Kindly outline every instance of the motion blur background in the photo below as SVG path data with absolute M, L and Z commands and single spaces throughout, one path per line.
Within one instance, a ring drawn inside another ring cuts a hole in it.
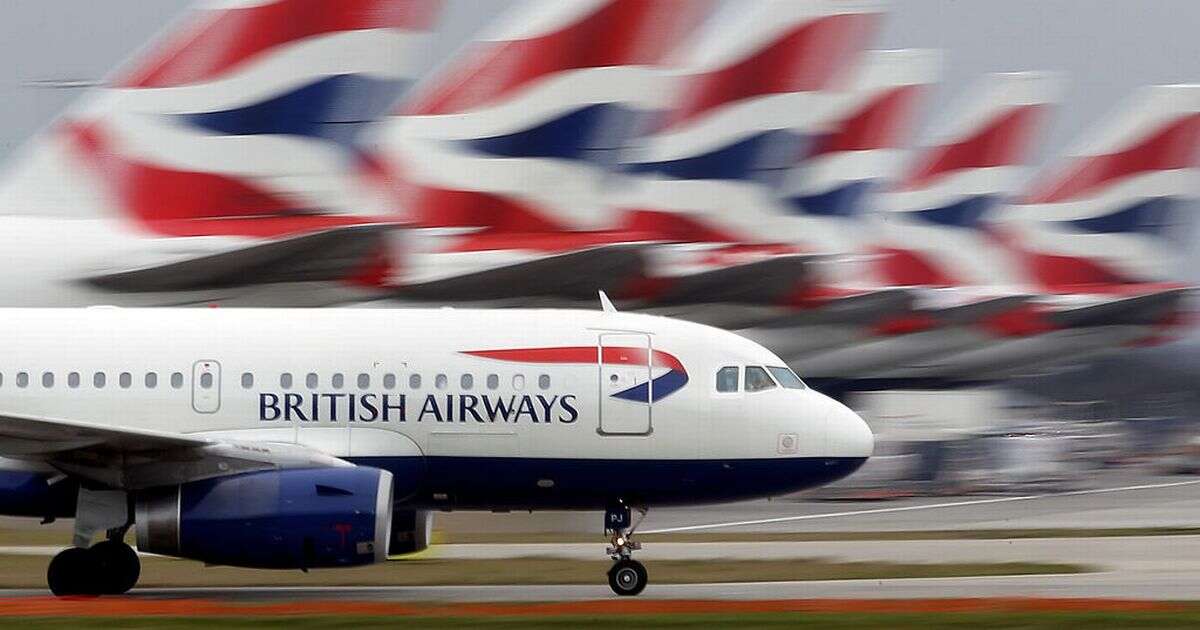
M 957 492 L 1025 489 L 1031 484 L 1079 485 L 1097 468 L 1124 466 L 1153 468 L 1157 472 L 1200 473 L 1200 397 L 1195 386 L 1200 373 L 1200 336 L 1184 330 L 1179 341 L 1153 348 L 1129 348 L 1107 356 L 1023 374 L 987 386 L 937 392 L 890 391 L 847 395 L 873 421 L 880 436 L 880 458 L 831 494 Z M 1032 148 L 1032 164 L 1045 164 L 1134 89 L 1148 84 L 1200 82 L 1200 41 L 1193 32 L 1200 19 L 1200 3 L 1188 0 L 1160 0 L 1136 3 L 1119 0 L 908 0 L 892 5 L 871 48 L 939 48 L 945 53 L 940 83 L 929 92 L 917 115 L 917 139 L 938 122 L 947 105 L 984 73 L 1029 70 L 1059 70 L 1067 78 L 1062 101 Z M 5 158 L 190 4 L 189 0 L 79 2 L 72 0 L 12 0 L 6 4 L 0 33 L 0 95 L 0 158 Z M 504 0 L 449 0 L 434 39 L 417 64 L 425 73 L 444 61 L 484 25 L 515 3 Z M 1184 282 L 1200 281 L 1194 231 L 1181 236 L 1187 257 L 1175 277 Z M 719 10 L 739 10 L 735 0 Z

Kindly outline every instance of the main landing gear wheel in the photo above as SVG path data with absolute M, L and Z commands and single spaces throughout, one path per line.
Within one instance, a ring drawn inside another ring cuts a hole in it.
M 614 593 L 620 596 L 636 596 L 643 591 L 648 581 L 648 574 L 643 564 L 638 561 L 630 559 L 616 561 L 608 573 L 609 584 Z
M 623 501 L 605 510 L 605 533 L 610 536 L 610 546 L 607 551 L 614 562 L 608 573 L 609 586 L 617 596 L 636 596 L 644 590 L 648 582 L 648 573 L 643 564 L 632 559 L 633 552 L 641 549 L 641 544 L 631 539 L 636 529 L 646 515 L 646 510 L 639 508 L 641 516 L 637 523 L 632 523 L 630 508 Z
M 127 592 L 135 585 L 140 575 L 140 561 L 131 547 L 117 540 L 106 540 L 86 549 L 74 547 L 62 551 L 53 558 L 47 570 L 47 582 L 52 593 L 57 596 L 119 595 Z
M 94 564 L 94 574 L 98 579 L 98 594 L 113 595 L 124 594 L 133 588 L 140 576 L 140 562 L 136 553 L 128 544 L 115 540 L 105 540 L 94 545 L 88 550 Z
M 52 593 L 57 596 L 90 595 L 91 559 L 87 549 L 73 547 L 64 550 L 53 557 L 47 570 L 47 582 Z

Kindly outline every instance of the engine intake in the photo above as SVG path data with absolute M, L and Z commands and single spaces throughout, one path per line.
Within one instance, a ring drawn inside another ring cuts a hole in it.
M 386 561 L 392 524 L 393 477 L 388 471 L 365 467 L 265 471 L 199 481 L 138 493 L 135 513 L 138 550 L 221 565 L 273 569 L 300 569 L 356 566 Z

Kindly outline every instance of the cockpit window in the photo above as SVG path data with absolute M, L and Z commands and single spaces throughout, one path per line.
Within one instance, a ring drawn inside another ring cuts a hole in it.
M 722 367 L 717 373 L 716 382 L 716 388 L 719 393 L 733 393 L 738 391 L 739 387 L 739 368 L 734 366 Z
M 745 391 L 750 392 L 757 392 L 767 390 L 776 387 L 775 383 L 768 374 L 764 368 L 757 366 L 749 366 L 746 368 L 745 381 Z
M 768 367 L 768 369 L 782 387 L 789 389 L 793 389 L 802 390 L 807 388 L 804 382 L 790 369 L 786 367 Z

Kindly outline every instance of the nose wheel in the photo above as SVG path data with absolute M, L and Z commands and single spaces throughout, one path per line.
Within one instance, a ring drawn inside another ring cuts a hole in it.
M 644 590 L 648 582 L 648 572 L 642 563 L 632 558 L 633 552 L 641 549 L 641 544 L 632 539 L 637 527 L 645 517 L 647 510 L 639 508 L 639 518 L 636 523 L 632 523 L 631 508 L 622 502 L 606 510 L 605 517 L 605 534 L 610 537 L 610 546 L 606 552 L 615 561 L 608 573 L 609 586 L 617 596 L 636 596 Z

